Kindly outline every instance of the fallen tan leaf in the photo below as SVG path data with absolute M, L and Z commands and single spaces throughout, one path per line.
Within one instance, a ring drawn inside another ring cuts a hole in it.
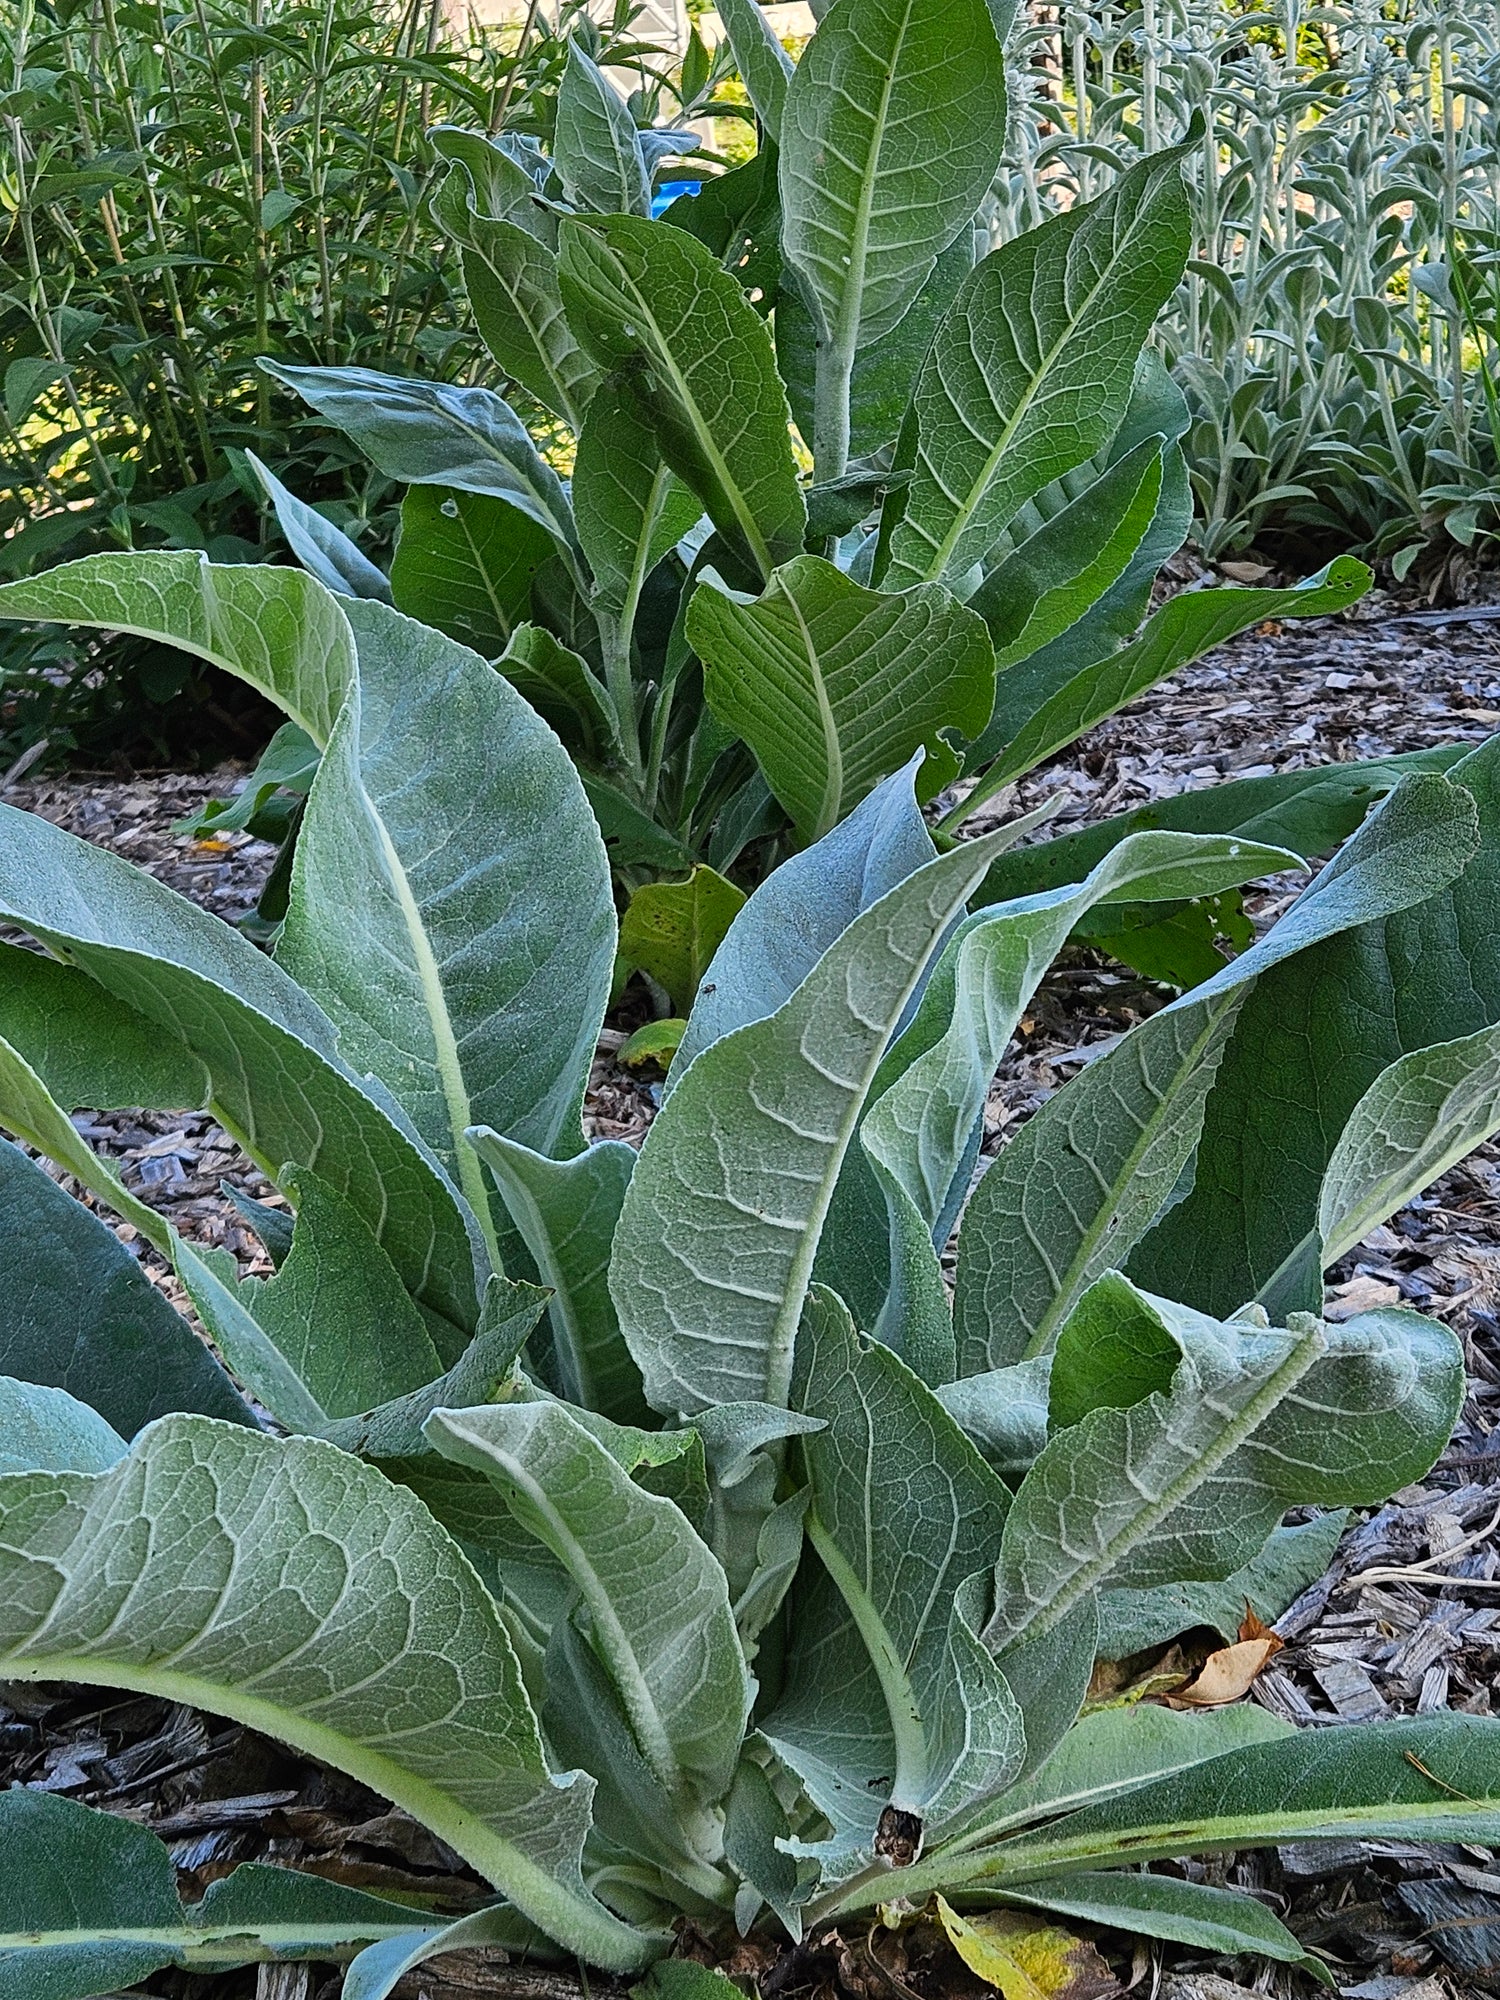
M 1261 1637 L 1242 1640 L 1211 1654 L 1194 1680 L 1167 1698 L 1168 1705 L 1174 1708 L 1221 1706 L 1242 1699 L 1273 1656 L 1281 1650 L 1284 1642 L 1273 1632 Z

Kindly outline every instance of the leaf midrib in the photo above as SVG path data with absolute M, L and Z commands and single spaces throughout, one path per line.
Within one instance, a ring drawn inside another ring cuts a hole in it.
M 1138 215 L 1133 220 L 1122 245 L 1106 262 L 1099 276 L 1036 369 L 1014 411 L 985 460 L 981 475 L 971 484 L 968 497 L 962 504 L 921 579 L 930 582 L 942 581 L 955 546 L 968 527 L 992 481 L 1000 463 L 1064 348 L 1072 339 L 1087 312 L 1106 285 L 1125 249 L 1137 232 Z M 1075 234 L 1066 247 L 1070 254 L 1077 240 Z
M 536 1516 L 542 1538 L 577 1585 L 587 1605 L 595 1635 L 609 1659 L 611 1673 L 644 1756 L 658 1780 L 672 1796 L 682 1792 L 683 1776 L 665 1719 L 652 1691 L 650 1680 L 616 1610 L 613 1599 L 594 1562 L 545 1489 L 516 1456 L 499 1443 L 486 1439 L 480 1445 L 486 1462 L 492 1462 Z M 464 1436 L 461 1425 L 453 1424 L 454 1435 Z M 586 1447 L 594 1442 L 580 1431 Z
M 454 1157 L 463 1193 L 480 1227 L 494 1270 L 504 1267 L 481 1164 L 465 1135 L 475 1121 L 458 1051 L 458 1045 L 437 961 L 401 857 L 366 785 L 355 728 L 353 780 L 379 848 L 408 936 L 434 1046 L 434 1059 L 447 1112 Z M 357 725 L 361 720 L 357 704 L 349 720 Z
M 1196 1490 L 1208 1481 L 1326 1351 L 1320 1326 L 1315 1321 L 1233 1421 L 1225 1425 L 1216 1441 L 1199 1454 L 1165 1489 L 1160 1498 L 1133 1516 L 1129 1529 L 1079 1568 L 1049 1601 L 1017 1620 L 1003 1620 L 998 1606 L 984 1636 L 1002 1651 L 1021 1642 L 1039 1639 L 1054 1627 L 1172 1512 Z M 1169 1396 L 1158 1398 L 1164 1404 L 1171 1402 Z
M 807 1534 L 855 1624 L 880 1685 L 892 1731 L 895 1754 L 895 1769 L 890 1792 L 890 1804 L 920 1814 L 930 1783 L 930 1759 L 925 1726 L 907 1668 L 882 1617 L 859 1576 L 815 1511 L 809 1510 L 805 1523 Z
M 1240 1005 L 1243 996 L 1232 992 L 1217 1009 L 1210 1005 L 1208 1022 L 1179 1066 L 1170 1086 L 1157 1097 L 1155 1109 L 1141 1127 L 1138 1138 L 1108 1189 L 1110 1199 L 1099 1204 L 1094 1221 L 1080 1236 L 1077 1250 L 1057 1283 L 1051 1302 L 1040 1317 L 1021 1359 L 1032 1359 L 1050 1350 L 1054 1330 L 1076 1302 L 1078 1274 L 1083 1271 L 1116 1220 L 1115 1195 L 1132 1181 L 1143 1157 L 1160 1132 L 1169 1111 L 1175 1106 L 1177 1092 L 1194 1080 L 1204 1049 L 1211 1043 L 1227 1011 Z
M 164 1699 L 217 1714 L 282 1742 L 353 1777 L 402 1808 L 455 1849 L 490 1882 L 511 1898 L 542 1927 L 557 1934 L 558 1904 L 564 1905 L 568 1929 L 587 1957 L 622 1970 L 637 1970 L 651 1954 L 650 1941 L 546 1872 L 507 1839 L 433 1783 L 356 1740 L 271 1701 L 186 1673 L 143 1665 L 120 1665 L 88 1655 L 51 1655 L 36 1661 L 13 1652 L 0 1654 L 5 1678 L 24 1681 L 61 1680 L 163 1695 Z
M 859 327 L 862 319 L 868 261 L 871 216 L 897 71 L 910 29 L 913 0 L 906 0 L 893 48 L 884 67 L 884 80 L 875 113 L 874 130 L 866 171 L 861 177 L 851 248 L 848 278 L 841 295 L 834 340 L 841 359 L 851 359 L 857 351 Z
M 683 408 L 688 412 L 695 439 L 703 451 L 747 541 L 764 580 L 768 580 L 774 567 L 770 550 L 727 463 L 703 417 L 698 401 L 682 372 L 652 308 L 647 303 L 618 252 L 602 237 L 599 248 L 612 260 L 620 287 L 633 301 L 652 336 L 653 358 L 669 379 Z

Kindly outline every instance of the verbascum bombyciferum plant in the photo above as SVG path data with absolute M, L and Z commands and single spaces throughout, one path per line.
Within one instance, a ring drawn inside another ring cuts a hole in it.
M 933 333 L 858 576 L 803 540 L 839 456 L 842 400 L 866 356 L 894 351 L 920 296 L 885 273 L 871 194 L 857 306 L 836 246 L 807 290 L 819 478 L 799 478 L 756 304 L 701 241 L 640 216 L 560 215 L 545 162 L 537 271 L 558 285 L 587 397 L 572 495 L 480 391 L 458 406 L 405 389 L 398 433 L 416 454 L 430 409 L 457 410 L 477 465 L 526 467 L 525 501 L 481 495 L 549 537 L 530 588 L 596 615 L 610 493 L 633 490 L 627 431 L 688 525 L 659 547 L 638 511 L 633 571 L 666 579 L 697 770 L 736 758 L 787 819 L 747 897 L 718 895 L 711 962 L 680 955 L 686 1023 L 643 1148 L 584 1143 L 580 1107 L 618 956 L 606 789 L 625 782 L 548 722 L 563 680 L 589 705 L 630 689 L 647 765 L 665 680 L 532 621 L 497 660 L 403 608 L 292 569 L 216 568 L 191 555 L 100 557 L 0 593 L 0 610 L 157 634 L 256 684 L 305 738 L 306 803 L 269 954 L 120 859 L 0 806 L 0 917 L 41 949 L 0 944 L 0 1122 L 171 1258 L 213 1348 L 169 1307 L 109 1229 L 16 1146 L 0 1150 L 0 1676 L 140 1689 L 238 1720 L 351 1774 L 422 1821 L 495 1887 L 496 1902 L 456 1924 L 288 1870 L 245 1865 L 188 1908 L 150 1831 L 46 1794 L 0 1794 L 0 1964 L 22 2000 L 111 1992 L 168 1965 L 215 1967 L 278 1956 L 351 1958 L 350 2000 L 373 2000 L 434 1951 L 496 1941 L 632 1972 L 667 1950 L 677 1918 L 728 1944 L 738 1926 L 795 1935 L 885 1905 L 1006 1906 L 1301 1962 L 1298 1941 L 1255 1900 L 1137 1868 L 1165 1856 L 1321 1837 L 1500 1839 L 1500 1734 L 1467 1715 L 1300 1735 L 1260 1710 L 1087 1709 L 1092 1668 L 1200 1624 L 1274 1615 L 1325 1563 L 1346 1508 L 1375 1503 L 1431 1467 L 1460 1408 L 1463 1357 L 1446 1328 L 1402 1309 L 1324 1322 L 1322 1271 L 1500 1123 L 1499 744 L 1223 788 L 1047 843 L 1022 819 L 967 840 L 930 830 L 921 805 L 957 765 L 953 714 L 856 752 L 865 718 L 916 712 L 906 624 L 920 613 L 923 670 L 982 636 L 1007 452 L 1029 436 L 1026 483 L 1066 413 L 1129 408 L 1147 316 L 1106 387 L 1048 392 L 1002 371 L 991 432 L 952 351 Z M 1063 944 L 1226 893 L 1345 841 L 1281 922 L 1059 1090 L 973 1186 L 986 1090 L 1030 995 Z M 208 1108 L 288 1200 L 247 1210 L 276 1267 L 264 1282 L 179 1237 L 87 1147 L 70 1114 L 109 1107 Z M 1284 593 L 1197 592 L 1049 691 L 987 767 L 990 792 L 1149 681 L 1193 621 L 1285 610 Z M 820 209 L 797 177 L 843 166 L 817 125 L 884 16 L 867 0 L 837 0 L 780 104 L 785 269 L 816 266 Z M 1105 352 L 1090 259 L 1172 188 L 1172 165 L 1148 162 L 1121 204 L 975 266 L 941 324 L 1020 261 Z M 989 18 L 925 5 L 903 15 L 932 98 L 891 96 L 905 160 L 921 115 L 945 161 Z M 720 374 L 671 342 L 622 354 L 677 305 L 721 314 Z M 717 674 L 784 719 L 760 738 L 715 717 Z M 602 463 L 621 477 L 586 494 L 590 421 L 624 411 Z M 1290 601 L 1333 609 L 1361 582 L 1340 569 Z M 892 631 L 906 667 L 847 696 Z M 937 263 L 964 217 L 956 197 L 923 254 Z M 961 486 L 972 420 L 992 469 Z M 846 683 L 822 671 L 852 629 Z M 1169 476 L 1156 429 L 1141 477 Z M 470 173 L 475 216 L 500 199 Z
M 148 564 L 133 582 L 161 620 L 263 682 L 321 746 L 274 956 L 127 863 L 14 808 L 0 807 L 0 916 L 43 949 L 0 945 L 0 1121 L 171 1256 L 214 1349 L 174 1312 L 111 1231 L 17 1146 L 0 1144 L 0 1676 L 139 1689 L 241 1721 L 353 1775 L 418 1818 L 495 1886 L 496 1903 L 457 1922 L 284 1869 L 245 1864 L 188 1908 L 150 1830 L 46 1793 L 0 1793 L 0 1950 L 10 1993 L 54 1999 L 122 1988 L 164 1965 L 215 1967 L 275 1956 L 352 1958 L 350 1996 L 372 2000 L 427 1954 L 500 1941 L 631 1971 L 667 1949 L 677 1917 L 728 1943 L 737 1925 L 800 1933 L 887 1904 L 1006 1905 L 1299 1961 L 1298 1941 L 1253 1898 L 1137 1869 L 1155 1857 L 1299 1838 L 1500 1838 L 1500 1729 L 1467 1715 L 1300 1734 L 1253 1705 L 1204 1714 L 1085 1706 L 1093 1666 L 1197 1624 L 1273 1615 L 1324 1566 L 1344 1516 L 1421 1476 L 1444 1446 L 1464 1392 L 1461 1348 L 1443 1325 L 1402 1309 L 1323 1321 L 1321 1270 L 1500 1122 L 1500 974 L 1491 919 L 1500 859 L 1500 738 L 1394 788 L 1270 933 L 1061 1087 L 969 1192 L 988 1083 L 1037 980 L 1085 913 L 1222 891 L 1296 859 L 1241 835 L 1136 829 L 1052 888 L 990 901 L 1015 825 L 937 851 L 919 807 L 916 757 L 755 889 L 714 954 L 643 1148 L 583 1143 L 579 1111 L 616 954 L 610 866 L 583 785 L 560 742 L 491 663 L 378 602 L 342 601 L 294 571 L 234 571 L 237 596 Z M 247 1207 L 277 1267 L 264 1282 L 180 1238 L 87 1147 L 69 1113 L 115 1106 L 209 1107 L 291 1204 Z M 938 1261 L 962 1209 L 952 1292 Z

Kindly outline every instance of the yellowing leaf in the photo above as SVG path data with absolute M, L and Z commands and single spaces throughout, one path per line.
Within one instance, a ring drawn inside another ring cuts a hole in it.
M 745 899 L 744 893 L 704 864 L 697 865 L 685 883 L 658 882 L 645 885 L 633 893 L 620 925 L 620 953 L 630 964 L 644 970 L 664 988 L 679 1014 L 686 1016 L 711 959 Z
M 936 1900 L 938 1913 L 948 1938 L 969 1968 L 1003 1995 L 1005 2000 L 1093 2000 L 1118 1990 L 1118 1984 L 1094 1945 L 1068 1932 L 1012 1911 L 996 1910 L 969 1917 L 959 1916 L 940 1895 Z

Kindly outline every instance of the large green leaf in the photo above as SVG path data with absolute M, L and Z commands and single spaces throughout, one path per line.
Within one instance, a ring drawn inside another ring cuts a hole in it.
M 60 1679 L 141 1690 L 227 1716 L 347 1772 L 430 1827 L 550 1934 L 592 1962 L 624 1969 L 640 1965 L 650 1945 L 597 1904 L 580 1877 L 591 1785 L 581 1774 L 552 1777 L 503 1623 L 468 1562 L 412 1495 L 332 1446 L 306 1439 L 285 1441 L 192 1416 L 153 1424 L 116 1468 L 99 1476 L 30 1474 L 0 1479 L 0 1669 L 9 1680 Z
M 540 1150 L 578 1150 L 582 1096 L 608 994 L 616 938 L 608 866 L 598 829 L 571 763 L 555 738 L 503 679 L 476 656 L 382 605 L 350 605 L 359 651 L 359 676 L 309 795 L 278 959 L 334 1019 L 344 1060 L 381 1080 L 461 1186 L 482 1226 L 489 1227 L 488 1195 L 477 1158 L 464 1135 L 470 1125 L 486 1123 Z M 379 953 L 380 979 L 371 979 L 371 951 Z
M 602 367 L 627 371 L 623 378 L 668 465 L 696 492 L 717 527 L 761 579 L 800 549 L 806 516 L 788 435 L 789 416 L 767 332 L 735 280 L 692 236 L 629 216 L 596 221 L 570 217 L 560 231 L 560 279 L 570 321 L 584 345 Z
M 82 2000 L 137 1984 L 165 1965 L 210 1972 L 260 1960 L 344 1957 L 357 1946 L 420 1929 L 425 1913 L 319 1877 L 265 1864 L 248 1863 L 212 1885 L 198 1902 L 183 1905 L 170 1851 L 154 1832 L 118 1814 L 89 1808 L 54 1794 L 16 1786 L 0 1795 L 0 1982 L 10 2000 Z
M 595 1144 L 568 1161 L 551 1160 L 485 1127 L 472 1132 L 472 1145 L 493 1175 L 512 1220 L 550 1293 L 551 1377 L 569 1402 L 627 1424 L 649 1421 L 639 1370 L 623 1340 L 608 1286 L 609 1252 L 636 1156 L 632 1148 L 614 1140 Z
M 475 1257 L 463 1211 L 442 1169 L 338 1054 L 334 1025 L 297 983 L 233 929 L 119 858 L 9 806 L 0 806 L 0 911 L 86 972 L 114 1000 L 122 1000 L 200 1059 L 212 1077 L 214 1112 L 273 1177 L 290 1161 L 318 1171 L 362 1214 L 412 1293 L 458 1327 L 473 1325 Z M 102 1002 L 97 1034 L 110 1034 L 114 1007 Z M 33 1141 L 53 1152 L 50 1138 Z
M 426 1427 L 428 1438 L 444 1455 L 493 1481 L 520 1524 L 546 1546 L 577 1588 L 591 1641 L 619 1695 L 641 1754 L 669 1796 L 711 1802 L 727 1791 L 737 1761 L 752 1692 L 737 1638 L 723 1570 L 673 1501 L 641 1490 L 618 1460 L 558 1403 L 534 1402 L 435 1413 Z
M 610 1272 L 610 1290 L 654 1408 L 686 1414 L 726 1401 L 787 1401 L 795 1336 L 827 1207 L 882 1054 L 949 923 L 977 883 L 1003 830 L 941 857 L 907 878 L 852 922 L 778 1011 L 717 1039 L 686 1068 L 647 1136 L 621 1212 Z
M 1334 1149 L 1320 1191 L 1318 1227 L 1323 1265 L 1331 1265 L 1362 1240 L 1365 1234 L 1500 1129 L 1500 1026 L 1405 1055 L 1380 1074 L 1355 1107 Z
M 491 659 L 502 652 L 517 629 L 530 616 L 533 578 L 554 551 L 551 536 L 519 510 L 493 496 L 420 485 L 408 488 L 401 505 L 401 535 L 390 571 L 395 607 Z
M 1468 794 L 1441 778 L 1424 776 L 1390 797 L 1269 934 L 1202 988 L 1147 1021 L 1048 1102 L 991 1165 L 968 1202 L 960 1238 L 954 1310 L 961 1374 L 1046 1352 L 1085 1287 L 1129 1254 L 1170 1198 L 1197 1145 L 1205 1104 L 1248 983 L 1319 941 L 1425 900 L 1452 880 L 1475 847 L 1475 829 Z
M 688 606 L 686 634 L 704 664 L 704 690 L 711 707 L 754 751 L 773 793 L 790 814 L 803 840 L 820 839 L 890 771 L 904 764 L 919 746 L 927 749 L 918 796 L 930 796 L 957 773 L 957 760 L 941 732 L 976 736 L 988 719 L 994 696 L 993 651 L 981 620 L 941 588 L 928 586 L 892 595 L 866 590 L 821 557 L 802 555 L 775 571 L 760 598 L 748 604 L 709 584 L 699 585 Z
M 786 1691 L 762 1727 L 782 1758 L 802 1775 L 812 1798 L 834 1825 L 837 1848 L 870 1847 L 886 1808 L 930 1822 L 933 1833 L 1005 1787 L 1019 1772 L 1024 1748 L 1022 1717 L 1005 1681 L 968 1626 L 964 1586 L 994 1565 L 1010 1494 L 939 1404 L 888 1347 L 861 1343 L 841 1301 L 821 1290 L 810 1299 L 799 1347 L 795 1402 L 826 1426 L 799 1441 L 812 1496 L 805 1524 L 826 1576 L 806 1580 L 795 1599 Z
M 1282 851 L 1216 837 L 1147 834 L 1116 847 L 1082 884 L 978 913 L 967 921 L 944 951 L 912 1023 L 880 1067 L 861 1132 L 861 1146 L 845 1166 L 819 1267 L 871 1329 L 901 1349 L 927 1380 L 942 1382 L 953 1372 L 952 1331 L 943 1338 L 944 1353 L 917 1358 L 910 1321 L 910 1275 L 926 1270 L 916 1281 L 937 1310 L 943 1296 L 936 1255 L 949 1234 L 977 1157 L 986 1093 L 1023 1008 L 1083 911 L 1114 899 L 1170 897 L 1191 884 L 1208 893 L 1281 868 L 1291 858 Z M 887 1261 L 894 1281 L 888 1298 L 883 1291 Z
M 1081 879 L 1106 851 L 1132 832 L 1155 829 L 1228 833 L 1292 849 L 1307 861 L 1326 856 L 1357 830 L 1366 816 L 1405 776 L 1449 771 L 1473 746 L 1454 744 L 1398 756 L 1318 767 L 1261 778 L 1232 780 L 1160 800 L 1051 839 L 1015 848 L 994 864 L 984 886 L 984 900 L 996 901 Z
M 1125 416 L 1105 449 L 1066 473 L 1027 503 L 1007 530 L 993 567 L 976 592 L 976 610 L 1006 619 L 996 643 L 1005 646 L 1011 613 L 1003 609 L 1001 575 L 1014 555 L 1037 560 L 1043 575 L 1052 577 L 1081 558 L 1081 590 L 1074 602 L 1065 584 L 1053 584 L 1046 626 L 1038 628 L 1036 646 L 1015 659 L 998 683 L 996 710 L 984 735 L 969 753 L 969 769 L 980 769 L 1059 687 L 1133 637 L 1150 609 L 1161 565 L 1178 552 L 1193 521 L 1193 498 L 1180 442 L 1190 423 L 1186 401 L 1159 354 L 1149 345 L 1141 351 Z M 1092 546 L 1084 524 L 1095 499 L 1117 487 L 1121 463 L 1157 440 L 1161 463 L 1161 484 L 1153 514 L 1119 574 L 1098 595 L 1095 588 L 1120 556 L 1119 539 L 1101 522 L 1100 542 Z M 1054 534 L 1061 539 L 1051 558 L 1042 555 Z
M 1133 1588 L 1228 1574 L 1255 1554 L 1289 1506 L 1367 1504 L 1427 1471 L 1449 1437 L 1465 1392 L 1461 1352 L 1446 1328 L 1408 1312 L 1375 1312 L 1333 1328 L 1302 1314 L 1288 1331 L 1241 1320 L 1222 1323 L 1142 1294 L 1113 1274 L 1087 1291 L 1059 1336 L 1051 1382 L 1052 1439 L 1019 1488 L 1006 1525 L 987 1642 L 999 1649 L 1049 1633 L 1102 1584 Z
M 251 1413 L 203 1342 L 174 1310 L 113 1233 L 14 1146 L 0 1141 L 0 1204 L 8 1225 L 0 1250 L 0 1371 L 25 1381 L 54 1386 L 91 1406 L 127 1439 L 154 1418 L 182 1409 L 251 1424 Z
M 504 499 L 545 529 L 566 554 L 576 547 L 571 510 L 560 478 L 539 454 L 522 421 L 502 398 L 485 388 L 432 383 L 359 368 L 292 367 L 263 360 L 262 368 L 348 435 L 387 477 L 412 483 L 437 485 Z
M 553 248 L 511 215 L 489 213 L 481 203 L 483 176 L 465 161 L 451 173 L 434 199 L 434 212 L 451 239 L 460 245 L 465 287 L 478 332 L 502 369 L 577 431 L 598 379 L 598 371 L 580 348 L 564 314 Z M 439 151 L 446 151 L 442 133 L 432 135 Z
M 935 851 L 915 798 L 916 761 L 884 781 L 842 822 L 821 840 L 781 864 L 757 887 L 734 919 L 701 984 L 668 1083 L 674 1083 L 696 1054 L 726 1033 L 771 1014 L 786 1001 L 827 950 L 860 913 L 932 859 Z
M 1224 588 L 1178 594 L 1159 609 L 1131 644 L 1081 669 L 1032 714 L 950 819 L 952 824 L 1170 674 L 1228 638 L 1266 619 L 1332 615 L 1356 601 L 1370 585 L 1370 571 L 1353 557 L 1340 557 L 1316 576 L 1291 589 Z
M 819 331 L 819 405 L 835 405 L 830 420 L 820 406 L 817 455 L 820 478 L 842 474 L 848 447 L 847 387 L 855 353 L 896 328 L 940 255 L 972 220 L 1000 162 L 1006 128 L 1004 57 L 985 0 L 835 0 L 788 84 L 780 137 L 783 254 L 794 271 Z
M 1189 247 L 1189 217 L 1176 150 L 1140 162 L 1106 195 L 1049 220 L 982 260 L 939 326 L 913 395 L 912 482 L 890 541 L 885 581 L 893 588 L 922 580 L 960 581 L 987 556 L 1024 501 L 1106 444 L 1126 412 L 1141 346 L 1159 309 L 1179 279 Z
M 1500 1839 L 1500 1729 L 1492 1719 L 1452 1715 L 1294 1732 L 1275 1741 L 1238 1748 L 1109 1803 L 1080 1810 L 1049 1829 L 1010 1840 L 992 1856 L 969 1855 L 955 1865 L 971 1886 L 1012 1877 L 1050 1877 L 1082 1868 L 1306 1840 L 1413 1839 L 1493 1844 Z M 921 1893 L 926 1883 L 914 1881 L 908 1893 Z
M 758 0 L 726 0 L 719 11 L 734 60 L 761 125 L 772 142 L 779 142 L 788 82 L 794 68 Z
M 631 620 L 649 572 L 696 523 L 702 510 L 697 497 L 663 464 L 652 426 L 644 419 L 636 401 L 616 382 L 606 382 L 591 401 L 578 441 L 572 493 L 579 535 L 602 599 Z
M 1149 1284 L 1211 1309 L 1261 1294 L 1280 1307 L 1315 1305 L 1321 1296 L 1319 1210 L 1324 1175 L 1339 1134 L 1364 1093 L 1400 1056 L 1476 1034 L 1500 1018 L 1500 935 L 1493 918 L 1500 887 L 1500 738 L 1493 738 L 1451 769 L 1451 779 L 1474 795 L 1481 837 L 1477 853 L 1466 843 L 1453 842 L 1451 856 L 1467 865 L 1426 900 L 1317 945 L 1259 980 L 1248 998 L 1208 1102 L 1193 1191 L 1141 1242 L 1130 1265 Z
M 624 103 L 595 64 L 583 52 L 576 38 L 570 38 L 557 97 L 553 157 L 567 199 L 573 206 L 606 214 L 647 215 L 650 201 L 649 179 L 634 121 Z
M 320 746 L 327 740 L 354 675 L 354 648 L 340 602 L 311 576 L 297 569 L 244 564 L 214 565 L 197 550 L 99 554 L 0 588 L 0 616 L 75 624 L 148 637 L 190 651 L 259 688 Z
M 1163 442 L 1154 436 L 1126 454 L 1075 500 L 1030 535 L 992 571 L 970 601 L 989 626 L 997 648 L 997 667 L 1002 672 L 1024 661 L 1075 623 L 1123 574 L 1155 517 L 1163 484 Z

